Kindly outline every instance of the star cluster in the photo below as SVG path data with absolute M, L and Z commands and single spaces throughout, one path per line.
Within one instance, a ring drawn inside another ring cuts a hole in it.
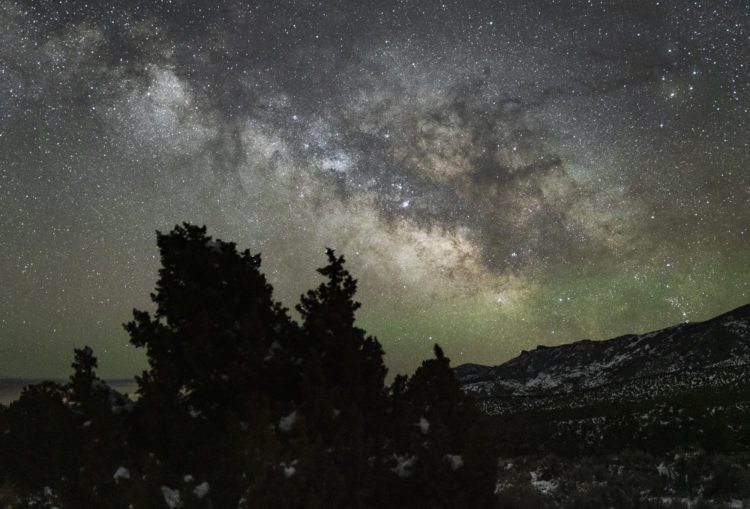
M 130 347 L 122 327 L 133 307 L 147 308 L 159 264 L 154 233 L 184 221 L 208 225 L 211 234 L 263 254 L 263 267 L 281 301 L 291 308 L 301 293 L 313 285 L 327 245 L 345 256 L 360 285 L 360 325 L 383 342 L 391 372 L 411 371 L 438 341 L 455 362 L 498 363 L 534 346 L 643 331 L 708 317 L 746 303 L 750 292 L 750 98 L 750 4 L 742 1 L 581 1 L 208 2 L 132 1 L 126 5 L 76 2 L 0 2 L 0 376 L 65 376 L 73 348 L 88 343 L 96 350 L 104 376 L 130 376 L 142 368 L 143 356 Z

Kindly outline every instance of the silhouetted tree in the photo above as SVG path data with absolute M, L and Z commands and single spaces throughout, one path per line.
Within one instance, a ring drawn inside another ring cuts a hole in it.
M 282 306 L 272 299 L 272 288 L 260 272 L 260 255 L 250 255 L 248 249 L 238 254 L 235 244 L 212 239 L 203 227 L 183 224 L 168 234 L 157 233 L 157 244 L 160 250 L 162 266 L 152 300 L 158 305 L 154 316 L 142 311 L 134 311 L 134 320 L 126 325 L 134 346 L 146 347 L 151 369 L 139 379 L 142 395 L 148 397 L 155 391 L 166 391 L 172 396 L 180 396 L 195 410 L 208 415 L 220 409 L 230 409 L 244 416 L 248 411 L 247 391 L 258 393 L 267 386 L 267 371 L 264 360 L 292 325 Z M 237 385 L 247 383 L 243 391 L 236 391 Z
M 387 371 L 383 362 L 383 350 L 377 339 L 366 335 L 364 330 L 355 326 L 355 312 L 362 305 L 353 299 L 358 285 L 344 266 L 344 256 L 336 257 L 333 250 L 327 249 L 328 265 L 317 271 L 328 280 L 301 297 L 297 309 L 303 318 L 300 346 L 304 375 L 307 379 L 303 384 L 303 391 L 313 388 L 317 391 L 327 391 L 330 404 L 341 412 L 353 406 L 368 420 L 382 411 L 385 401 L 384 379 Z
M 74 442 L 78 444 L 74 455 L 76 462 L 75 468 L 55 484 L 55 491 L 61 503 L 67 507 L 116 507 L 115 484 L 112 475 L 119 464 L 126 460 L 126 443 L 129 435 L 126 426 L 127 414 L 132 406 L 132 402 L 114 390 L 96 375 L 97 359 L 88 345 L 80 349 L 74 349 L 74 361 L 71 365 L 74 371 L 65 387 L 67 406 L 71 409 L 75 436 Z
M 71 366 L 74 370 L 67 388 L 69 403 L 78 413 L 87 417 L 92 417 L 91 413 L 98 413 L 111 410 L 108 404 L 109 394 L 109 389 L 105 383 L 96 376 L 97 358 L 93 355 L 93 351 L 88 345 L 81 349 L 74 349 L 74 361 Z
M 300 332 L 292 345 L 290 370 L 297 379 L 297 388 L 295 399 L 287 410 L 287 418 L 295 421 L 294 428 L 280 434 L 288 442 L 285 451 L 285 462 L 295 462 L 295 475 L 291 483 L 298 490 L 297 497 L 309 501 L 317 500 L 321 506 L 371 506 L 375 491 L 373 469 L 377 464 L 370 459 L 380 453 L 379 445 L 382 441 L 382 424 L 386 402 L 384 379 L 386 372 L 382 348 L 377 339 L 366 335 L 364 330 L 355 326 L 355 313 L 361 304 L 354 300 L 357 282 L 344 267 L 344 256 L 336 257 L 333 250 L 327 249 L 328 264 L 317 271 L 327 279 L 316 288 L 301 296 L 297 309 L 302 317 Z
M 441 348 L 435 344 L 435 358 L 424 361 L 411 378 L 398 377 L 392 386 L 393 418 L 394 423 L 391 468 L 398 479 L 392 479 L 390 493 L 393 503 L 411 507 L 491 507 L 494 503 L 492 494 L 496 477 L 496 458 L 480 413 L 469 396 L 463 392 Z
M 273 440 L 271 430 L 244 442 L 240 450 L 236 439 L 246 429 L 263 430 L 259 424 L 273 421 L 276 387 L 273 383 L 278 377 L 274 363 L 268 362 L 274 351 L 295 329 L 285 310 L 272 297 L 272 288 L 260 272 L 260 255 L 250 255 L 248 249 L 238 254 L 235 244 L 211 239 L 204 228 L 183 223 L 168 234 L 156 233 L 162 266 L 152 299 L 157 307 L 154 315 L 144 311 L 134 311 L 134 320 L 126 325 L 133 345 L 147 348 L 150 369 L 137 378 L 140 396 L 136 417 L 138 438 L 143 446 L 173 468 L 175 477 L 188 473 L 211 472 L 218 485 L 216 491 L 235 501 L 239 498 L 236 471 L 265 463 Z
M 0 435 L 0 464 L 3 469 L 3 476 L 11 480 L 23 489 L 38 490 L 45 486 L 56 486 L 61 478 L 74 472 L 77 466 L 77 453 L 81 446 L 82 440 L 76 432 L 73 413 L 67 403 L 68 394 L 65 387 L 55 382 L 46 381 L 24 387 L 19 399 L 11 403 L 3 416 L 3 431 Z

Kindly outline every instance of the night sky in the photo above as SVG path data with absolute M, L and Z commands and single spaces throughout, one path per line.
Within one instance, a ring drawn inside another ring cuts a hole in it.
M 90 344 L 99 358 L 101 376 L 130 377 L 145 367 L 144 354 L 130 345 L 121 324 L 130 319 L 132 307 L 149 309 L 159 263 L 154 234 L 184 221 L 207 225 L 210 234 L 262 254 L 262 269 L 276 289 L 275 296 L 291 309 L 301 293 L 321 281 L 313 269 L 325 264 L 325 246 L 343 254 L 359 284 L 359 325 L 382 341 L 391 373 L 412 371 L 438 341 L 452 361 L 497 364 L 539 344 L 554 345 L 585 338 L 600 339 L 708 318 L 750 302 L 750 3 L 744 0 L 658 1 L 591 1 L 213 2 L 0 1 L 0 376 L 67 377 L 74 347 Z

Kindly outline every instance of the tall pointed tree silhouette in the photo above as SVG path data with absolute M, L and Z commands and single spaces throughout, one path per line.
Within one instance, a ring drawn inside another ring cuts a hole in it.
M 299 417 L 299 439 L 289 447 L 290 459 L 297 459 L 299 497 L 309 500 L 317 500 L 330 507 L 370 507 L 375 490 L 370 459 L 378 453 L 387 398 L 384 382 L 386 372 L 381 344 L 355 325 L 355 312 L 361 305 L 353 299 L 357 288 L 356 281 L 344 267 L 344 256 L 335 257 L 334 250 L 327 249 L 328 264 L 317 271 L 327 279 L 317 287 L 303 295 L 297 308 L 302 317 L 301 332 L 296 344 L 294 357 L 299 359 L 299 386 L 296 412 Z
M 307 387 L 316 378 L 316 390 L 326 390 L 332 405 L 336 405 L 336 410 L 343 411 L 350 407 L 356 407 L 365 414 L 381 411 L 385 396 L 384 379 L 387 371 L 383 362 L 383 349 L 376 338 L 366 335 L 365 331 L 355 325 L 355 312 L 362 305 L 354 299 L 358 283 L 344 267 L 344 256 L 336 257 L 333 250 L 327 248 L 328 265 L 317 270 L 328 280 L 299 298 L 301 302 L 296 308 L 302 316 L 301 339 L 299 346 L 304 362 L 305 374 L 308 378 Z

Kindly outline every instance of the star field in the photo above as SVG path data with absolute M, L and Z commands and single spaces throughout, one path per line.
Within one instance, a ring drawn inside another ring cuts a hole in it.
M 276 297 L 291 309 L 301 293 L 316 284 L 325 246 L 343 254 L 359 283 L 359 325 L 380 338 L 391 373 L 412 371 L 438 341 L 454 362 L 498 363 L 538 344 L 554 345 L 584 338 L 600 339 L 708 318 L 750 301 L 750 4 L 741 0 L 712 1 L 314 2 L 131 2 L 121 5 L 78 2 L 0 2 L 0 376 L 67 376 L 74 346 L 92 345 L 104 376 L 131 377 L 145 365 L 121 326 L 133 307 L 147 308 L 159 265 L 154 230 L 167 231 L 182 220 L 207 225 L 210 234 L 263 254 L 263 270 L 276 289 Z

